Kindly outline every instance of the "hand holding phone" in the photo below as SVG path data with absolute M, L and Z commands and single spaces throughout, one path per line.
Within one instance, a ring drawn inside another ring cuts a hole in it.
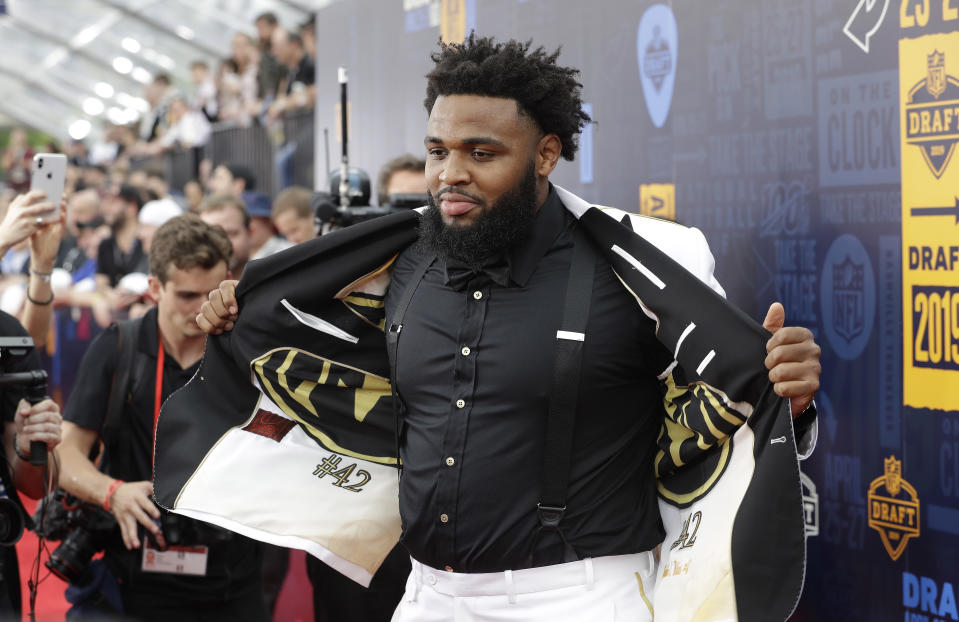
M 0 255 L 5 254 L 9 249 L 30 237 L 39 231 L 47 231 L 53 227 L 59 243 L 60 220 L 59 205 L 55 204 L 48 200 L 40 190 L 31 190 L 25 194 L 19 195 L 13 200 L 7 208 L 0 223 Z
M 42 190 L 46 196 L 46 201 L 52 203 L 55 207 L 47 213 L 40 215 L 45 219 L 51 219 L 56 217 L 63 194 L 65 182 L 67 159 L 64 154 L 38 153 L 33 158 L 31 168 L 31 190 Z

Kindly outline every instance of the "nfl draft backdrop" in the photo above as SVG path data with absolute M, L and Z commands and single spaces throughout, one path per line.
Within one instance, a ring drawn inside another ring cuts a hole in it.
M 588 108 L 595 121 L 583 134 L 579 161 L 558 167 L 554 180 L 590 201 L 674 220 L 703 229 L 717 258 L 717 274 L 731 301 L 758 320 L 773 299 L 785 303 L 788 322 L 811 327 L 824 349 L 818 450 L 801 468 L 808 555 L 804 595 L 792 620 L 959 620 L 956 591 L 959 584 L 959 160 L 959 0 L 701 0 L 579 2 L 572 0 L 356 0 L 331 4 L 318 12 L 317 127 L 335 127 L 335 76 L 338 65 L 351 69 L 351 160 L 372 171 L 396 153 L 422 151 L 424 75 L 437 39 L 457 40 L 470 28 L 502 38 L 530 39 L 549 48 L 562 47 L 561 62 L 580 68 Z M 755 547 L 778 547 L 777 541 L 756 541 Z

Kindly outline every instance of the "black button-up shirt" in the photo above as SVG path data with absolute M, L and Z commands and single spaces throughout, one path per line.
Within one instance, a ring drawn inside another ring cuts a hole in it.
M 396 388 L 406 407 L 406 431 L 401 453 L 405 465 L 399 487 L 404 542 L 415 559 L 427 565 L 463 572 L 487 572 L 526 567 L 539 523 L 535 506 L 540 499 L 546 424 L 556 336 L 563 310 L 575 221 L 552 191 L 537 215 L 531 238 L 507 255 L 511 278 L 506 288 L 496 284 L 459 291 L 450 288 L 443 259 L 437 260 L 424 276 L 405 315 L 397 352 Z M 657 505 L 652 463 L 664 411 L 657 377 L 673 358 L 655 338 L 654 327 L 605 262 L 598 261 L 583 356 L 583 371 L 577 408 L 567 510 L 561 529 L 580 556 L 618 555 L 649 550 L 664 538 Z M 415 246 L 403 252 L 396 263 L 386 304 L 390 317 L 423 253 Z M 536 564 L 561 562 L 561 543 L 555 535 L 543 534 L 537 545 Z

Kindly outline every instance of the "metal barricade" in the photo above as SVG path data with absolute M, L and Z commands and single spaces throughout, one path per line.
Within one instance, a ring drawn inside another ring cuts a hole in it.
M 315 125 L 313 108 L 304 108 L 285 112 L 283 122 L 285 145 L 291 154 L 292 161 L 290 167 L 292 185 L 302 186 L 312 190 L 314 186 L 314 131 Z
M 206 157 L 211 160 L 213 168 L 221 164 L 230 163 L 241 164 L 250 168 L 256 179 L 256 190 L 274 197 L 277 187 L 274 160 L 274 145 L 266 129 L 258 125 L 243 127 L 226 124 L 215 124 L 206 148 Z
M 187 182 L 198 178 L 199 163 L 202 156 L 202 146 L 193 148 L 180 148 L 167 152 L 164 157 L 164 163 L 167 182 L 171 190 L 182 193 Z

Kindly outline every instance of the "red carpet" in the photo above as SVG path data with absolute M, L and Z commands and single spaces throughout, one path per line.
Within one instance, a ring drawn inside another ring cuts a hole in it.
M 36 621 L 41 622 L 62 622 L 69 605 L 64 598 L 66 584 L 48 571 L 43 564 L 49 556 L 45 552 L 40 561 L 40 581 L 36 603 Z M 33 532 L 25 531 L 23 536 L 16 546 L 18 556 L 22 590 L 24 620 L 28 620 L 29 600 L 28 580 L 31 575 L 31 569 L 36 560 L 38 543 L 38 539 Z M 21 496 L 28 513 L 32 514 L 35 509 L 36 501 Z M 58 543 L 48 543 L 47 550 L 53 550 Z
M 312 588 L 306 575 L 305 552 L 295 550 L 291 552 L 290 569 L 281 589 L 274 617 L 274 622 L 313 622 L 312 596 Z M 65 583 L 50 573 L 43 564 L 49 556 L 45 553 L 41 559 L 40 583 L 36 603 L 36 622 L 62 622 L 69 606 L 64 597 Z M 16 546 L 18 554 L 23 598 L 24 621 L 28 621 L 29 599 L 27 581 L 36 558 L 38 542 L 36 535 L 27 530 Z M 24 504 L 30 514 L 34 511 L 37 502 L 23 497 Z M 48 550 L 53 550 L 58 543 L 47 544 Z

